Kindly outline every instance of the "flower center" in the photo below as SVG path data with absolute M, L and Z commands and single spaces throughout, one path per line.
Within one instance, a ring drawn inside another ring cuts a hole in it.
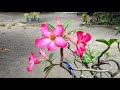
M 80 41 L 77 42 L 78 46 L 82 43 Z
M 50 38 L 50 40 L 54 41 L 56 38 L 56 36 L 55 35 L 51 35 Z

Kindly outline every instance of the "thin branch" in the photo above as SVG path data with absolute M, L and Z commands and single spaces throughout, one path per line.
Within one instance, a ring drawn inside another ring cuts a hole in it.
M 73 70 L 78 71 L 86 71 L 99 72 L 107 72 L 112 70 L 112 67 L 109 68 L 111 69 L 105 70 L 100 70 L 88 69 L 79 69 L 73 68 Z
M 92 78 L 96 77 L 97 71 L 95 74 L 94 73 L 92 77 L 88 77 L 90 78 Z
M 103 55 L 103 54 L 109 50 L 110 49 L 109 45 L 108 48 L 104 50 L 98 58 L 98 63 L 100 63 L 100 59 Z
M 118 49 L 120 53 L 120 43 L 118 41 Z
M 120 73 L 120 65 L 117 61 L 113 60 L 107 60 L 106 62 L 112 61 L 112 62 L 116 63 L 117 67 L 118 67 L 118 69 L 115 73 L 109 72 L 107 72 L 111 74 L 111 77 L 113 77 Z
M 63 63 L 59 65 L 61 66 L 61 67 L 70 73 L 70 75 L 72 75 L 72 71 L 70 71 L 66 66 L 65 67 Z M 77 77 L 74 73 L 74 78 L 78 78 Z
M 60 65 L 63 69 L 67 70 L 70 74 L 71 75 L 72 75 L 72 71 L 70 71 L 65 65 L 64 67 L 63 60 L 64 56 L 63 52 L 63 48 L 60 48 L 60 54 L 61 58 Z M 75 74 L 74 73 L 74 78 L 77 78 Z

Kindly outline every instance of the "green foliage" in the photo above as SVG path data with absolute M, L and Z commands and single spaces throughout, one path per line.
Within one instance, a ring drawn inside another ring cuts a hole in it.
M 104 39 L 96 39 L 96 41 L 101 42 L 105 44 L 110 47 L 113 43 L 117 41 L 119 39 L 109 39 L 108 41 Z
M 106 60 L 110 55 L 109 56 L 110 53 L 109 52 L 105 52 L 104 55 Z
M 49 60 L 51 61 L 55 60 L 53 59 L 54 53 L 55 52 L 53 52 L 49 54 Z
M 108 39 L 109 46 L 110 46 L 119 39 L 110 39 L 109 41 Z
M 66 21 L 63 25 L 65 30 L 65 32 L 67 28 L 72 21 L 73 20 L 70 20 Z
M 24 13 L 24 17 L 27 18 L 29 17 L 29 13 Z
M 83 12 L 82 16 L 82 20 L 84 21 L 81 21 L 87 23 L 89 18 L 89 14 L 88 16 L 87 12 Z
M 116 27 L 113 29 L 118 30 L 116 34 L 114 35 L 116 35 L 120 34 L 120 27 Z
M 45 64 L 49 61 L 45 60 L 44 60 L 40 63 L 43 64 Z
M 83 62 L 87 63 L 91 63 L 97 60 L 99 56 L 101 53 L 102 52 L 95 52 L 93 49 L 91 52 L 90 47 L 88 43 L 88 46 L 85 53 L 84 53 L 82 58 Z
M 96 39 L 97 42 L 101 42 L 109 46 L 108 40 L 107 42 L 105 39 Z
M 30 19 L 33 21 L 35 21 L 37 17 L 38 19 L 39 17 L 39 12 L 32 12 L 28 13 L 24 13 L 24 15 L 25 19 L 29 20 L 27 19 L 31 20 Z
M 91 60 L 87 54 L 85 54 L 87 53 L 83 54 L 82 60 L 84 61 L 82 62 L 89 63 L 91 62 Z
M 98 12 L 94 12 L 92 20 L 92 24 L 96 24 L 107 25 L 115 25 L 120 24 L 120 18 L 118 17 L 114 17 L 111 12 L 100 12 L 102 13 Z
M 47 24 L 49 29 L 52 30 L 54 29 L 54 26 L 48 23 Z
M 53 65 L 50 65 L 46 67 L 45 68 L 43 72 L 45 72 L 46 75 L 53 67 Z

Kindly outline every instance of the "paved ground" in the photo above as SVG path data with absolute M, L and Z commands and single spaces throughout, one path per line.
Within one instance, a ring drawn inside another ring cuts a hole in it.
M 14 13 L 10 12 L 12 13 L 0 13 L 0 23 L 3 23 L 7 25 L 4 27 L 0 26 L 0 48 L 6 48 L 5 52 L 1 52 L 0 50 L 0 78 L 43 78 L 45 74 L 43 72 L 43 67 L 44 69 L 45 65 L 36 65 L 34 68 L 32 73 L 28 73 L 26 70 L 26 69 L 28 65 L 27 63 L 29 54 L 31 51 L 35 53 L 36 55 L 40 55 L 36 52 L 38 52 L 38 50 L 34 45 L 34 40 L 39 37 L 41 37 L 41 34 L 39 30 L 39 24 L 43 23 L 48 22 L 54 25 L 55 25 L 55 18 L 58 17 L 60 22 L 60 23 L 64 23 L 67 20 L 73 20 L 73 22 L 67 30 L 69 31 L 75 29 L 76 27 L 80 27 L 81 21 L 82 21 L 81 17 L 76 15 L 77 14 L 59 13 L 51 13 L 41 14 L 40 21 L 41 22 L 36 25 L 38 26 L 27 26 L 20 23 L 20 21 L 25 21 L 24 16 L 23 18 L 23 13 Z M 105 49 L 106 47 L 104 44 L 93 41 L 98 38 L 102 38 L 106 39 L 115 38 L 120 39 L 120 35 L 115 36 L 116 31 L 111 27 L 101 26 L 93 26 L 89 27 L 81 26 L 81 30 L 82 29 L 86 32 L 90 33 L 92 35 L 92 39 L 89 43 L 91 46 L 91 48 L 96 50 L 97 51 L 101 51 Z M 66 78 L 72 77 L 64 70 L 56 66 L 50 73 L 48 76 L 48 77 L 53 78 Z M 111 54 L 110 58 L 115 59 L 119 62 L 120 57 L 120 53 L 118 52 L 116 44 L 113 44 L 110 50 L 111 51 L 110 55 Z M 56 57 L 60 58 L 59 57 L 59 51 L 57 48 L 57 53 Z M 10 25 L 11 25 L 15 23 L 15 27 L 14 24 L 10 29 Z M 71 53 L 67 52 L 66 56 L 67 56 Z M 59 60 L 54 61 L 57 62 L 59 62 Z M 74 46 L 71 47 L 74 49 Z M 75 34 L 72 35 L 75 36 Z M 41 55 L 40 58 L 42 58 Z

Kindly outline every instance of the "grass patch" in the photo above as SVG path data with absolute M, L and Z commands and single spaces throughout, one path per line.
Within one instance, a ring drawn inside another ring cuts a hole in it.
M 17 23 L 13 23 L 12 25 L 11 23 L 11 26 L 15 26 L 16 24 Z
M 8 27 L 7 28 L 7 29 L 11 29 L 11 26 L 10 26 Z
M 5 27 L 6 25 L 3 23 L 0 24 L 1 27 Z

